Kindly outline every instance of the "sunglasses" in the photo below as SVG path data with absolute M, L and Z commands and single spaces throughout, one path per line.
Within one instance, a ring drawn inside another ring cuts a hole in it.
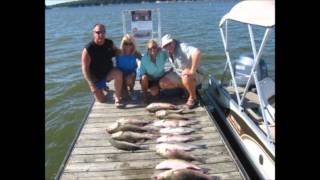
M 95 33 L 99 35 L 100 34 L 105 34 L 105 31 L 94 31 Z
M 131 42 L 124 42 L 124 46 L 132 46 L 134 44 Z
M 151 49 L 156 50 L 158 49 L 158 46 L 153 46 L 149 48 L 147 49 L 149 50 L 153 50 Z

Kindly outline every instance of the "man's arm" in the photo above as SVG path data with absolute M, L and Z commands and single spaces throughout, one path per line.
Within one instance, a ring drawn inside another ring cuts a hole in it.
M 146 74 L 146 67 L 145 69 L 143 62 L 142 64 L 142 60 L 141 59 L 140 66 L 140 70 L 139 68 L 140 74 L 141 76 L 145 74 Z
M 120 48 L 119 50 L 113 43 L 112 47 L 114 54 L 114 56 L 116 56 L 120 54 L 121 52 Z
M 180 75 L 185 76 L 191 76 L 195 75 L 195 74 L 197 70 L 198 65 L 200 61 L 201 55 L 201 51 L 199 49 L 195 49 L 191 56 L 191 60 L 192 62 L 191 67 L 192 68 L 183 70 L 182 74 Z
M 192 57 L 192 62 L 191 69 L 190 69 L 192 74 L 195 74 L 196 71 L 199 63 L 200 61 L 201 55 L 201 51 L 198 49 L 197 49 L 193 52 Z
M 94 83 L 92 81 L 90 77 L 90 70 L 89 68 L 91 60 L 85 47 L 82 52 L 81 63 L 82 61 L 82 71 L 84 78 L 87 82 L 92 92 L 96 91 L 96 87 Z

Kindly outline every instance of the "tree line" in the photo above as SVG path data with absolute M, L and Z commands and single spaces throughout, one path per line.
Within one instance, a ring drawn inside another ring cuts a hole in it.
M 76 1 L 63 3 L 50 6 L 51 7 L 75 7 L 90 6 L 94 6 L 105 5 L 112 4 L 129 3 L 139 3 L 143 1 L 146 2 L 155 2 L 155 0 L 79 0 L 81 1 Z

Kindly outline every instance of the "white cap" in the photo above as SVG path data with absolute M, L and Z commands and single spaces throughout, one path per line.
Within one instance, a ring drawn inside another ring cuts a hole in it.
M 161 46 L 162 48 L 166 45 L 172 42 L 173 40 L 170 34 L 167 34 L 163 36 L 161 42 Z

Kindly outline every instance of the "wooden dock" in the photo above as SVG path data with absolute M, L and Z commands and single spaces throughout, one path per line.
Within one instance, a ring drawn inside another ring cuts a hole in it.
M 117 180 L 124 179 L 150 179 L 152 175 L 161 171 L 155 170 L 155 166 L 165 159 L 155 153 L 156 140 L 150 140 L 143 143 L 150 146 L 150 150 L 142 150 L 131 152 L 116 149 L 108 142 L 108 135 L 105 129 L 114 121 L 122 117 L 130 117 L 146 119 L 157 119 L 145 110 L 140 98 L 135 102 L 129 100 L 126 109 L 119 109 L 115 108 L 112 98 L 112 87 L 108 97 L 109 102 L 103 103 L 94 102 L 94 103 L 75 142 L 74 146 L 70 149 L 70 153 L 62 166 L 59 174 L 56 179 L 67 180 L 71 180 L 80 179 L 78 180 L 90 179 L 94 180 L 107 179 Z M 198 149 L 190 152 L 197 156 L 206 158 L 206 163 L 193 162 L 193 164 L 209 169 L 208 174 L 218 176 L 222 179 L 245 179 L 239 167 L 234 159 L 209 115 L 204 107 L 200 106 L 194 109 L 196 113 L 186 115 L 201 122 L 190 127 L 201 127 L 201 130 L 192 134 L 192 136 L 203 136 L 203 139 L 191 142 L 188 144 L 205 144 L 209 147 L 206 149 Z M 186 101 L 180 97 L 167 97 L 157 101 L 160 102 L 170 102 L 178 105 L 182 104 Z M 136 83 L 136 89 L 140 89 L 139 83 Z

